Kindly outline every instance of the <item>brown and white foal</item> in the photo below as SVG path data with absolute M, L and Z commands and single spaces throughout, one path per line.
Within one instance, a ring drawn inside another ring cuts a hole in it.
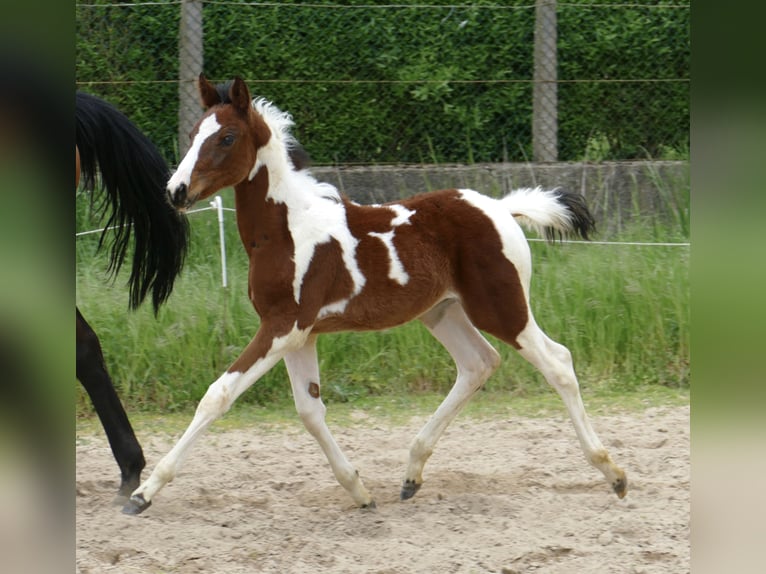
M 614 464 L 591 426 L 583 406 L 569 350 L 547 337 L 535 322 L 529 304 L 531 261 L 528 244 L 517 220 L 547 233 L 587 235 L 594 223 L 580 195 L 526 188 L 497 200 L 467 189 L 435 191 L 384 205 L 358 205 L 341 196 L 333 186 L 318 182 L 290 158 L 297 144 L 290 134 L 291 117 L 261 98 L 254 101 L 240 78 L 217 88 L 200 75 L 199 88 L 206 112 L 193 131 L 192 146 L 167 184 L 172 203 L 181 211 L 227 186 L 234 186 L 238 229 L 249 258 L 249 297 L 262 322 L 258 331 L 236 361 L 206 391 L 186 432 L 135 492 L 123 512 L 137 514 L 149 506 L 159 490 L 176 475 L 186 454 L 205 429 L 228 410 L 236 398 L 283 358 L 286 364 L 298 413 L 327 456 L 336 478 L 360 507 L 373 506 L 375 502 L 326 426 L 316 349 L 317 338 L 321 333 L 386 329 L 418 318 L 452 355 L 457 367 L 457 379 L 449 394 L 412 442 L 400 498 L 411 498 L 422 485 L 424 466 L 442 432 L 499 365 L 499 355 L 480 333 L 481 329 L 512 345 L 543 374 L 564 400 L 587 460 L 601 472 L 619 497 L 626 495 L 626 474 Z

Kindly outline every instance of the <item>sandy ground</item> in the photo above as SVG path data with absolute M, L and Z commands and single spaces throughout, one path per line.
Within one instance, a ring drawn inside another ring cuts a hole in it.
M 356 467 L 379 505 L 376 511 L 357 510 L 334 478 L 318 446 L 300 425 L 229 430 L 205 434 L 177 478 L 158 494 L 152 507 L 137 517 L 125 516 L 111 502 L 117 486 L 117 469 L 102 433 L 77 432 L 76 572 L 81 573 L 369 573 L 589 573 L 689 573 L 690 459 L 688 407 L 656 407 L 637 413 L 593 417 L 593 423 L 614 458 L 628 473 L 630 492 L 624 500 L 617 499 L 599 473 L 584 461 L 570 422 L 564 417 L 474 419 L 460 416 L 446 432 L 425 469 L 423 489 L 410 501 L 398 501 L 399 489 L 409 443 L 425 419 L 416 417 L 400 427 L 359 414 L 353 425 L 331 430 Z M 138 427 L 149 465 L 144 477 L 175 441 L 171 435 L 152 436 Z

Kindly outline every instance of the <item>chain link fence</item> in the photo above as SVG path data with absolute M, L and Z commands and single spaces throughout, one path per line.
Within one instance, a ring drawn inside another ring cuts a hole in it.
M 176 162 L 186 149 L 189 132 L 200 113 L 195 81 L 200 71 L 216 82 L 238 75 L 245 79 L 253 94 L 265 97 L 295 117 L 295 133 L 318 165 L 502 162 L 661 159 L 689 156 L 690 2 L 646 1 L 633 3 L 561 2 L 550 0 L 503 2 L 381 4 L 368 1 L 254 2 L 215 0 L 175 0 L 148 2 L 77 0 L 76 88 L 104 97 L 128 114 L 161 148 L 170 162 Z

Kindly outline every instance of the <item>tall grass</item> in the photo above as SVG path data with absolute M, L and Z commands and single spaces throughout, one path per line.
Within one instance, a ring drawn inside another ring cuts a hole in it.
M 684 387 L 689 386 L 689 248 L 590 244 L 550 244 L 531 243 L 533 260 L 532 305 L 538 323 L 550 336 L 571 349 L 582 387 L 597 392 L 627 392 L 653 385 Z M 192 247 L 188 262 L 167 305 L 154 317 L 149 305 L 129 314 L 123 275 L 110 282 L 104 277 L 105 258 L 95 252 L 97 235 L 77 239 L 77 304 L 100 337 L 108 366 L 125 404 L 132 410 L 175 411 L 195 405 L 210 383 L 235 359 L 257 330 L 258 320 L 247 298 L 247 262 L 236 231 L 233 213 L 227 213 L 226 232 L 230 287 L 221 288 L 217 221 L 213 212 L 192 215 Z M 454 380 L 455 368 L 448 354 L 418 322 L 385 332 L 328 334 L 319 339 L 319 355 L 325 401 L 345 401 L 369 395 L 431 391 L 446 392 Z M 688 183 L 680 182 L 681 190 L 666 188 L 671 217 L 652 217 L 637 211 L 621 215 L 623 223 L 614 240 L 671 241 L 688 240 Z M 501 367 L 486 385 L 519 396 L 550 392 L 543 378 L 508 346 L 490 337 L 503 358 Z M 239 400 L 265 404 L 289 400 L 291 389 L 281 362 Z M 78 390 L 78 412 L 90 412 L 90 404 L 82 391 Z M 78 211 L 79 228 L 89 227 L 86 207 Z M 224 204 L 233 205 L 230 189 L 224 193 Z

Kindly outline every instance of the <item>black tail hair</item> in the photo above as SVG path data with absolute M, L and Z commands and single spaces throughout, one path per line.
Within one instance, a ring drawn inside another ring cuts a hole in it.
M 577 193 L 556 189 L 557 201 L 564 206 L 571 215 L 571 223 L 573 235 L 580 237 L 585 240 L 590 240 L 589 234 L 595 233 L 596 229 L 595 221 L 587 205 L 583 196 Z M 561 234 L 552 228 L 548 228 L 545 233 L 546 239 L 550 240 L 561 239 Z
M 124 262 L 132 235 L 134 245 L 129 286 L 129 304 L 131 309 L 137 308 L 144 300 L 150 290 L 155 314 L 172 292 L 175 279 L 182 269 L 188 247 L 189 229 L 187 220 L 172 207 L 166 197 L 166 186 L 170 173 L 166 162 L 154 144 L 121 112 L 104 100 L 78 91 L 76 95 L 76 143 L 80 156 L 82 188 L 92 192 L 102 189 L 105 193 L 100 203 L 93 202 L 99 217 L 106 227 L 117 227 L 101 233 L 99 247 L 109 243 L 109 274 L 116 275 Z M 100 186 L 96 175 L 100 174 Z

